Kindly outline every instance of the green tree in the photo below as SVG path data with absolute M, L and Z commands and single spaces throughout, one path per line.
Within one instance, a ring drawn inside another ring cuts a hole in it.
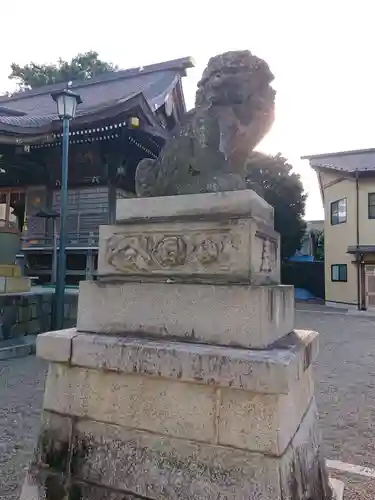
M 318 261 L 324 261 L 324 231 L 318 230 L 313 230 L 311 234 L 312 243 L 313 249 L 313 255 L 315 260 Z
M 279 232 L 281 236 L 281 258 L 284 259 L 290 257 L 300 248 L 302 239 L 305 234 L 306 228 L 306 224 L 303 218 L 305 213 L 305 204 L 307 195 L 303 191 L 303 186 L 299 175 L 291 171 L 292 167 L 284 157 L 279 153 L 274 156 L 270 156 L 257 152 L 253 152 L 246 165 L 246 180 L 249 188 L 253 189 L 271 205 L 274 207 L 275 221 L 275 230 Z
M 111 63 L 100 60 L 97 52 L 93 51 L 84 53 L 80 53 L 69 61 L 59 58 L 56 64 L 39 64 L 32 62 L 23 66 L 13 63 L 11 65 L 11 72 L 9 79 L 17 81 L 19 91 L 40 87 L 61 82 L 67 82 L 71 80 L 86 80 L 103 73 L 115 71 L 118 68 Z

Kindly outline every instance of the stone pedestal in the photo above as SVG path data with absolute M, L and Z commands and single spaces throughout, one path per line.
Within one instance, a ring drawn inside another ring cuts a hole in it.
M 27 292 L 31 290 L 31 282 L 30 278 L 25 277 L 21 276 L 21 271 L 19 265 L 5 265 L 0 264 L 0 294 L 10 294 L 14 293 Z
M 0 294 L 7 294 L 25 292 L 30 291 L 31 285 L 30 279 L 21 276 L 21 270 L 19 266 L 14 264 L 16 260 L 16 256 L 20 249 L 21 243 L 20 234 L 18 230 L 5 226 L 0 220 Z
M 118 202 L 118 224 L 100 228 L 99 282 L 83 282 L 80 288 L 77 328 L 44 334 L 38 337 L 37 354 L 50 362 L 44 400 L 43 423 L 38 446 L 24 486 L 23 498 L 33 498 L 128 499 L 196 499 L 329 500 L 331 494 L 320 450 L 313 382 L 312 364 L 318 349 L 316 332 L 293 330 L 294 310 L 292 287 L 280 285 L 279 239 L 273 228 L 273 209 L 251 191 L 161 198 L 122 200 Z

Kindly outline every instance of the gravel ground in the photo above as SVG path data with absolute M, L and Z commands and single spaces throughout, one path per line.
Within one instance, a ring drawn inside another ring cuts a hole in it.
M 321 314 L 314 312 L 305 313 L 298 311 L 296 321 L 296 328 L 317 330 L 320 334 L 320 351 L 315 370 L 316 392 L 323 436 L 323 448 L 326 458 L 368 467 L 375 468 L 375 318 L 362 319 L 356 316 L 348 316 L 341 314 Z M 330 470 L 331 475 L 345 482 L 344 500 L 375 500 L 375 480 L 348 474 L 339 474 Z
M 320 332 L 320 354 L 315 368 L 316 390 L 323 434 L 323 447 L 326 458 L 375 468 L 375 319 L 366 319 L 338 314 L 324 314 L 317 312 L 307 312 L 297 311 L 296 328 L 313 329 Z M 40 410 L 42 402 L 46 364 L 31 355 L 30 357 L 5 361 L 0 361 L 0 499 L 17 500 L 27 464 L 31 457 L 39 426 Z M 375 480 L 352 475 L 329 472 L 346 483 L 345 500 L 375 500 Z
M 0 361 L 0 499 L 15 500 L 19 498 L 19 490 L 23 480 L 26 468 L 31 457 L 39 428 L 40 411 L 44 389 L 44 382 L 47 365 L 42 361 L 32 356 L 4 361 Z

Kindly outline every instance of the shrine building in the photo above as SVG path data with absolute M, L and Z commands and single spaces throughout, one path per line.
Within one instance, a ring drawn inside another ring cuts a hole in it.
M 182 119 L 186 111 L 181 79 L 193 65 L 192 58 L 184 58 L 148 66 L 107 73 L 89 80 L 61 83 L 0 97 L 0 215 L 10 224 L 16 214 L 22 237 L 22 253 L 25 259 L 27 275 L 37 277 L 40 284 L 52 282 L 53 249 L 58 247 L 58 217 L 60 202 L 62 124 L 56 113 L 56 105 L 50 94 L 67 87 L 80 95 L 83 102 L 78 106 L 76 117 L 72 120 L 70 130 L 69 165 L 67 268 L 67 284 L 77 284 L 80 280 L 95 276 L 98 245 L 98 225 L 115 223 L 116 215 L 116 198 L 135 196 L 135 170 L 140 160 L 146 157 L 156 159 L 172 130 Z

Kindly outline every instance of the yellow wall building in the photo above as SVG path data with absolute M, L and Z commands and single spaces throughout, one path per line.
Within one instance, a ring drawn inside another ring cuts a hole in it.
M 351 305 L 363 310 L 375 307 L 375 149 L 362 150 L 318 155 L 302 157 L 309 160 L 312 167 L 317 172 L 324 208 L 325 280 L 325 298 L 326 302 L 338 305 Z

